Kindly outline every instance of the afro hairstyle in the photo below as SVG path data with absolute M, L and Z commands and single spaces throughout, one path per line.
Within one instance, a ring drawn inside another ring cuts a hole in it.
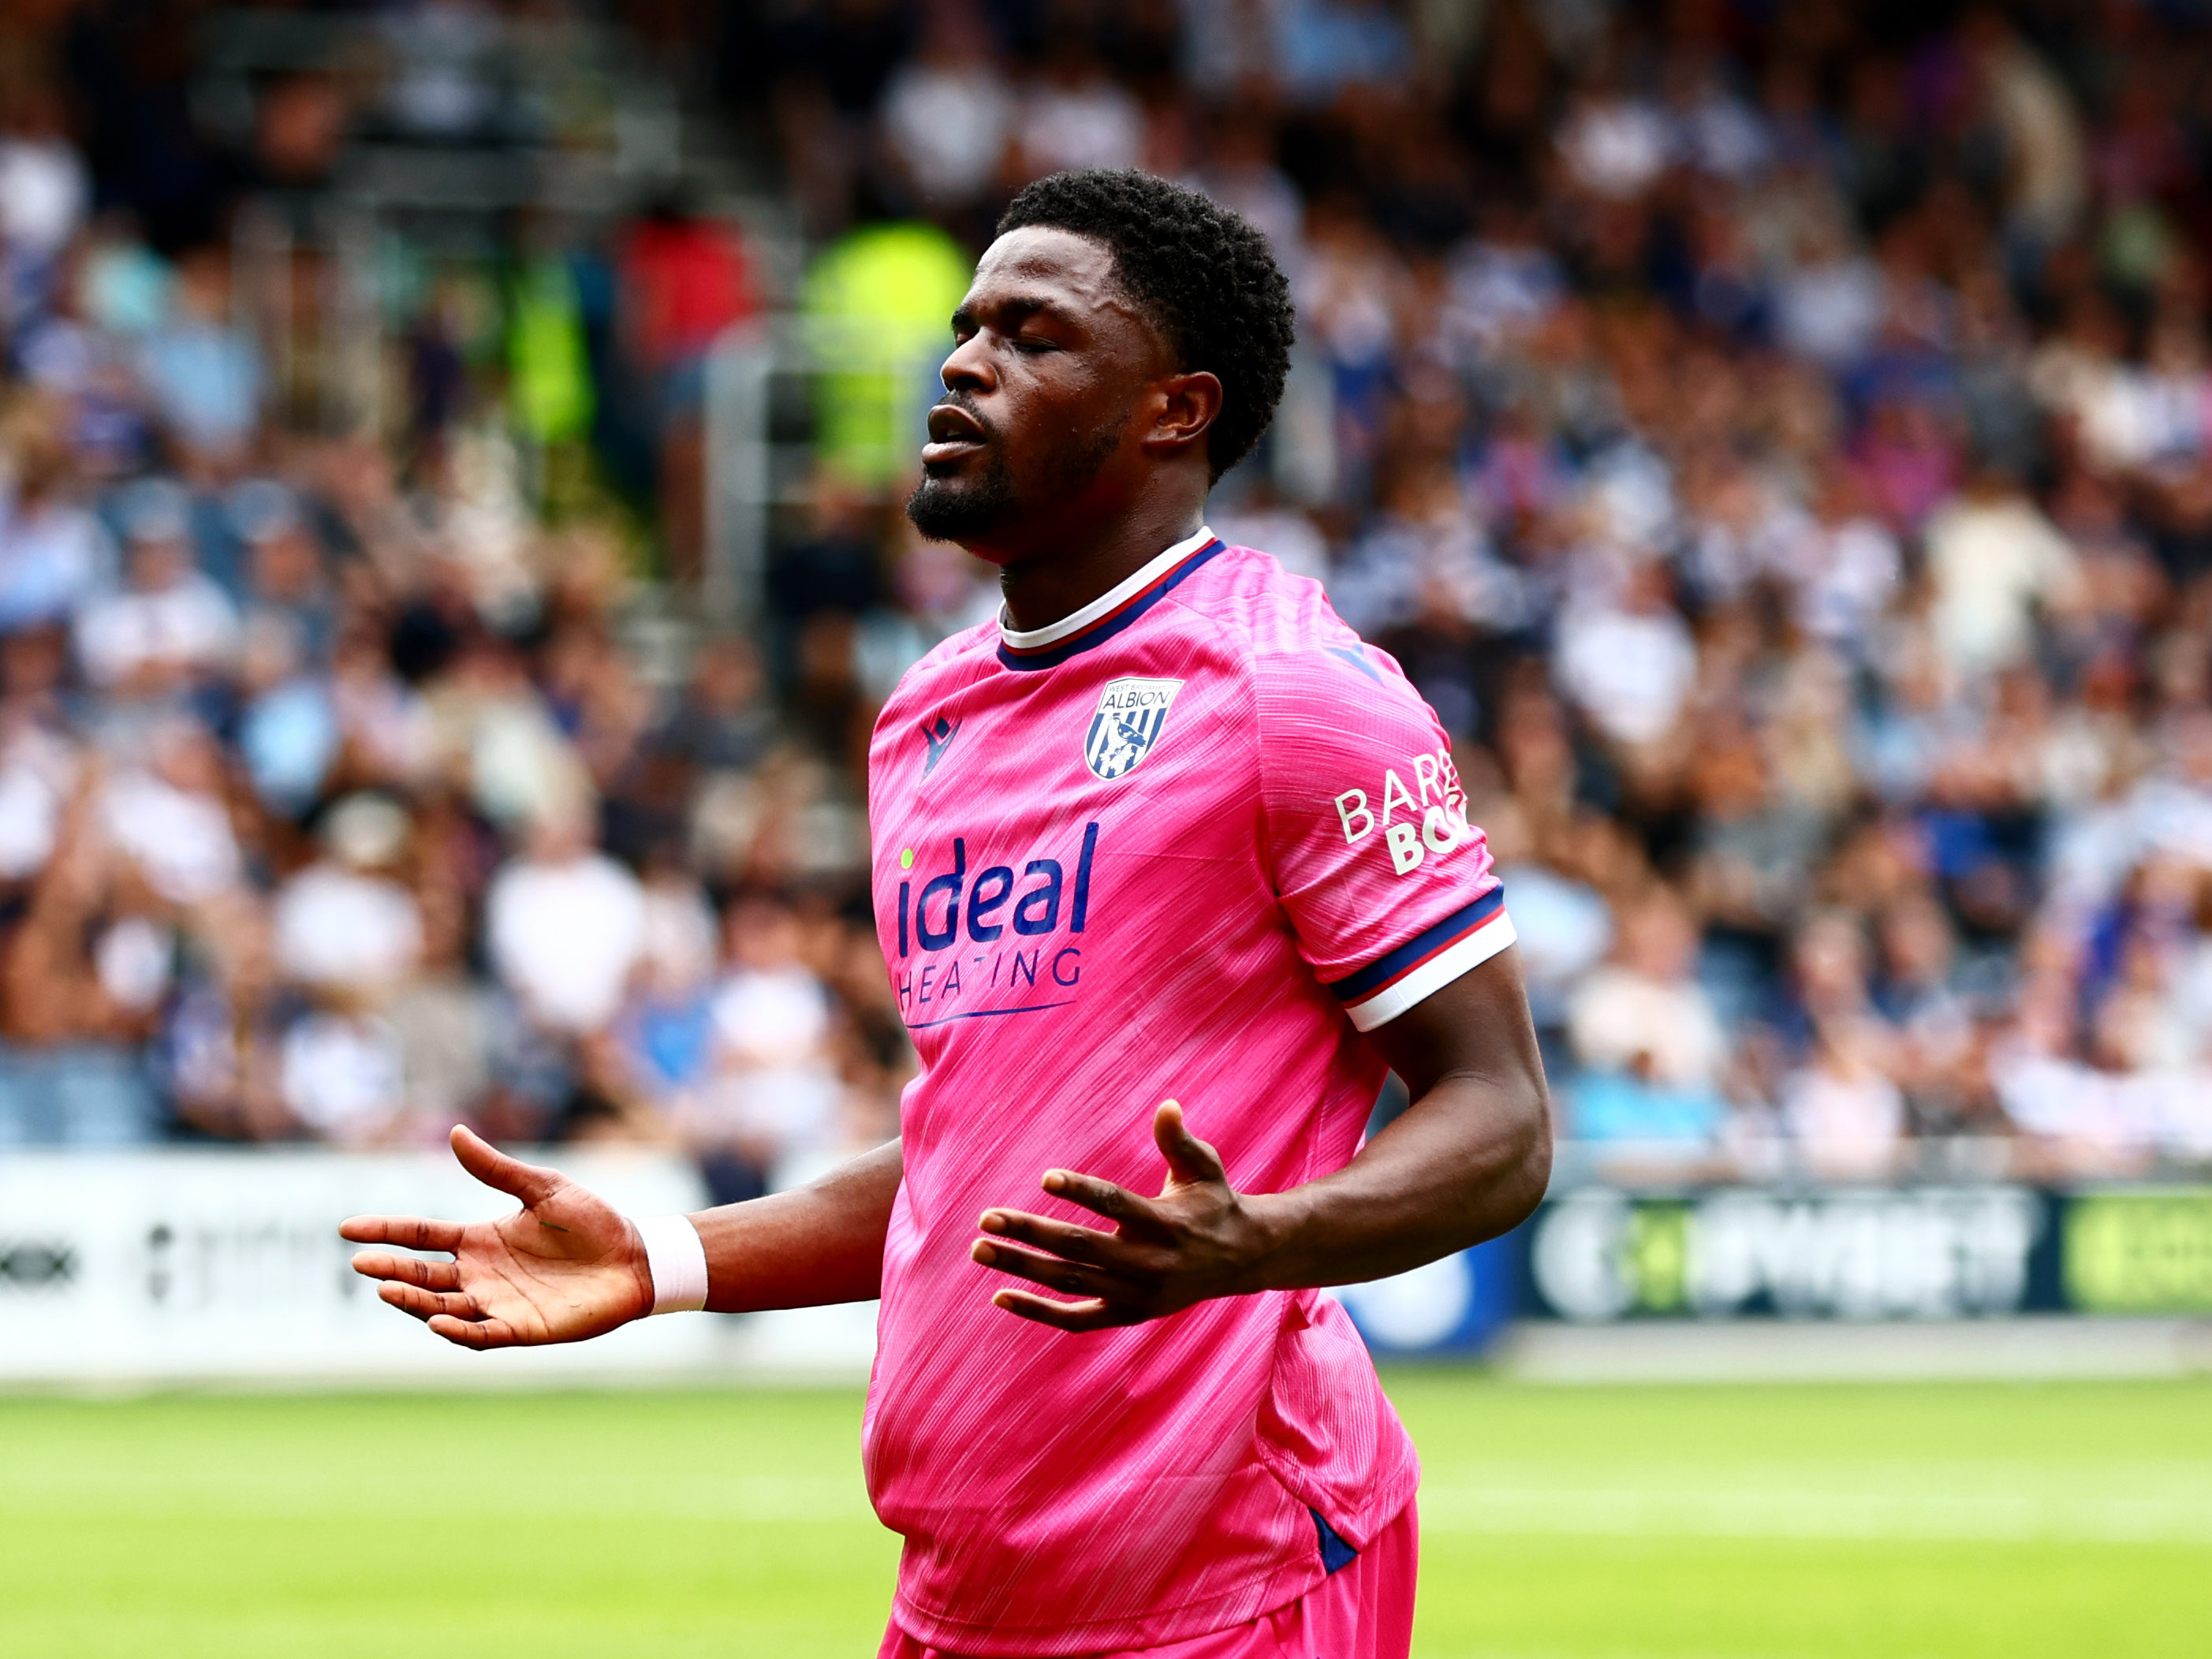
M 1206 435 L 1211 476 L 1217 479 L 1252 450 L 1273 417 L 1284 390 L 1296 322 L 1288 284 L 1264 235 L 1244 218 L 1191 190 L 1137 170 L 1087 169 L 1052 174 L 1027 185 L 1011 203 L 997 225 L 998 234 L 1031 226 L 1061 229 L 1099 241 L 1109 248 L 1123 287 L 1161 331 L 1186 371 L 1211 372 L 1223 383 L 1223 408 Z

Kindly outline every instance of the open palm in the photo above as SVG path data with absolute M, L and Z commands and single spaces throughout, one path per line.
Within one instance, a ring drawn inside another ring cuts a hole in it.
M 414 1217 L 362 1216 L 342 1223 L 340 1235 L 354 1243 L 448 1254 L 451 1261 L 365 1249 L 352 1259 L 355 1271 L 380 1281 L 380 1299 L 426 1322 L 434 1333 L 459 1345 L 479 1349 L 573 1341 L 597 1336 L 652 1311 L 654 1294 L 643 1245 L 633 1224 L 604 1200 L 553 1170 L 510 1158 L 465 1127 L 456 1127 L 450 1138 L 456 1158 L 476 1179 L 520 1200 L 523 1207 L 495 1220 L 465 1224 Z

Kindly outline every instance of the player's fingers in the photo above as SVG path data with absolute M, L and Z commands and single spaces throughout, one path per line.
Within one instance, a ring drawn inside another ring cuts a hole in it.
M 463 1224 L 417 1217 L 369 1215 L 349 1218 L 339 1224 L 340 1236 L 352 1243 L 395 1245 L 404 1249 L 451 1252 L 459 1249 L 464 1233 Z
M 979 1264 L 1070 1295 L 1126 1302 L 1143 1296 L 1143 1287 L 1109 1272 L 988 1240 L 977 1240 L 971 1248 L 971 1257 Z
M 431 1291 L 446 1291 L 460 1288 L 459 1267 L 453 1261 L 396 1255 L 382 1251 L 357 1252 L 351 1262 L 355 1273 L 374 1279 L 400 1281 Z
M 1070 1170 L 1058 1170 L 1048 1171 L 1041 1182 L 1047 1192 L 1116 1221 L 1124 1231 L 1159 1240 L 1170 1239 L 1173 1231 L 1158 1214 L 1152 1202 L 1110 1182 Z
M 1225 1181 L 1225 1170 L 1215 1148 L 1189 1133 L 1180 1103 L 1169 1099 L 1157 1109 L 1153 1125 L 1155 1139 L 1174 1181 L 1185 1185 Z
M 518 1333 L 504 1320 L 489 1318 L 469 1319 L 442 1314 L 429 1318 L 427 1325 L 433 1333 L 459 1346 L 480 1350 L 517 1346 L 522 1341 Z
M 501 1152 L 464 1125 L 455 1125 L 448 1137 L 457 1158 L 471 1176 L 485 1184 L 518 1198 L 526 1206 L 534 1206 L 550 1194 L 562 1180 L 557 1170 L 528 1164 Z
M 1139 1322 L 1145 1315 L 1096 1298 L 1072 1304 L 1062 1303 L 1011 1289 L 1002 1289 L 993 1295 L 993 1305 L 1017 1316 L 1066 1332 L 1083 1333 Z
M 1018 1240 L 1072 1260 L 1117 1270 L 1133 1266 L 1130 1244 L 1117 1236 L 1023 1212 L 996 1209 L 984 1212 L 979 1219 L 979 1230 L 990 1235 Z
M 483 1311 L 471 1297 L 460 1291 L 433 1291 L 394 1280 L 387 1280 L 379 1286 L 379 1297 L 388 1304 L 420 1319 L 427 1320 L 440 1315 L 462 1318 L 480 1318 Z

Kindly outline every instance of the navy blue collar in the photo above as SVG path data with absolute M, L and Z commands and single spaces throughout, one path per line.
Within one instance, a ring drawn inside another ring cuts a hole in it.
M 1026 634 L 1009 629 L 1001 617 L 998 659 L 1006 667 L 1022 672 L 1048 669 L 1103 643 L 1130 626 L 1182 581 L 1224 550 L 1225 545 L 1208 530 L 1171 547 L 1106 593 L 1058 623 Z

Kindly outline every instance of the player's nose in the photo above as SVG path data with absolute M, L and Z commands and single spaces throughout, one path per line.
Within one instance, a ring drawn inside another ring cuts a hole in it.
M 995 377 L 988 350 L 982 345 L 981 333 L 958 345 L 944 362 L 939 372 L 940 381 L 948 392 L 985 392 L 995 387 Z

